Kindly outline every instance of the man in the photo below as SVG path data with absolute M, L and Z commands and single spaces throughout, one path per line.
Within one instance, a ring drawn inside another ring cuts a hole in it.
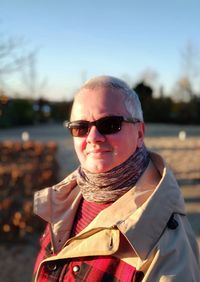
M 144 144 L 144 126 L 142 110 L 137 94 L 133 91 L 121 80 L 107 76 L 101 76 L 90 80 L 84 84 L 75 97 L 70 120 L 67 125 L 73 137 L 75 150 L 80 162 L 80 167 L 60 183 L 50 188 L 37 192 L 35 196 L 35 213 L 48 222 L 47 228 L 41 241 L 41 249 L 35 267 L 35 281 L 140 281 L 185 282 L 200 281 L 198 248 L 193 234 L 185 213 L 184 202 L 175 178 L 160 156 L 147 150 Z

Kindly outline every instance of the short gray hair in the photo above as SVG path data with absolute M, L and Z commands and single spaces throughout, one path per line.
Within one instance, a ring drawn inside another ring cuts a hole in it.
M 135 118 L 141 121 L 143 121 L 143 113 L 140 101 L 138 96 L 136 92 L 129 87 L 127 83 L 126 84 L 123 80 L 110 76 L 99 76 L 91 79 L 85 82 L 85 83 L 79 90 L 77 94 L 80 92 L 85 89 L 93 89 L 98 87 L 109 88 L 113 89 L 120 90 L 123 95 L 125 100 L 124 101 L 127 110 L 133 119 L 134 118 Z

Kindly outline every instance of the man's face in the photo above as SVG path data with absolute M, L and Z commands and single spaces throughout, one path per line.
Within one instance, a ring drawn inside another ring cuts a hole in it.
M 91 128 L 88 135 L 83 137 L 74 137 L 74 144 L 75 150 L 82 167 L 93 173 L 100 173 L 108 171 L 124 162 L 126 160 L 135 152 L 136 148 L 141 146 L 143 142 L 144 132 L 144 126 L 143 122 L 135 124 L 123 122 L 121 130 L 118 132 L 113 134 L 105 135 L 100 134 L 94 124 Z M 94 121 L 103 117 L 115 115 L 119 116 L 130 117 L 130 115 L 127 111 L 123 101 L 123 97 L 119 90 L 113 90 L 106 88 L 99 87 L 95 89 L 85 89 L 80 92 L 76 98 L 73 107 L 71 121 L 79 120 Z

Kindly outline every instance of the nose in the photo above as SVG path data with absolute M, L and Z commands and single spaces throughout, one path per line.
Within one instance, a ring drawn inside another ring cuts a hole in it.
M 89 143 L 104 142 L 105 140 L 104 134 L 103 136 L 100 132 L 99 134 L 99 132 L 96 127 L 97 126 L 92 125 L 89 132 L 87 136 L 87 142 Z

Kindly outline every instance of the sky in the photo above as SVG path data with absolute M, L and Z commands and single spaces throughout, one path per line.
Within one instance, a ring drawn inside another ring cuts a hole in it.
M 27 52 L 37 49 L 37 61 L 36 68 L 38 85 L 45 81 L 44 85 L 41 89 L 41 95 L 52 100 L 68 100 L 72 98 L 77 88 L 86 80 L 95 76 L 105 74 L 114 76 L 124 79 L 132 86 L 140 80 L 143 73 L 152 73 L 151 82 L 155 87 L 163 86 L 165 92 L 169 92 L 181 73 L 181 52 L 190 41 L 198 48 L 200 47 L 200 15 L 200 0 L 170 0 L 166 1 L 154 0 L 149 1 L 141 0 L 50 0 L 0 0 L 0 32 L 2 39 L 8 37 L 18 37 L 23 38 L 23 48 Z M 8 86 L 15 91 L 26 90 L 19 74 L 8 77 Z

